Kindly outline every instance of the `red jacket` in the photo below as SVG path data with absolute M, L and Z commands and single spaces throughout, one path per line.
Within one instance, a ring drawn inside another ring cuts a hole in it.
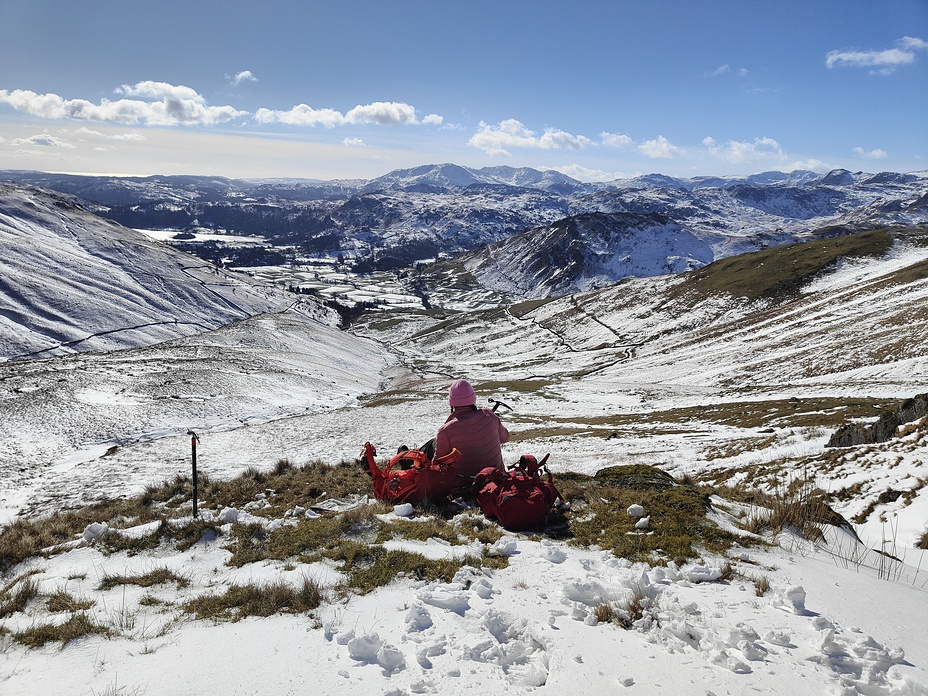
M 498 416 L 489 408 L 479 409 L 463 407 L 454 410 L 439 429 L 436 438 L 435 458 L 449 454 L 453 448 L 457 448 L 462 456 L 458 463 L 459 473 L 465 476 L 474 476 L 483 468 L 490 466 L 504 469 L 500 445 L 509 441 L 510 433 L 502 424 Z

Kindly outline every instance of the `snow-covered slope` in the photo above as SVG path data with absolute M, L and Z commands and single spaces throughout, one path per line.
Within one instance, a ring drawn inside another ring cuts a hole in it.
M 215 328 L 258 313 L 283 309 L 291 300 L 271 288 L 257 286 L 93 214 L 61 195 L 0 183 L 0 307 L 0 359 L 65 353 L 77 350 L 102 350 L 148 344 Z M 304 308 L 322 318 L 326 313 L 308 302 Z
M 644 277 L 677 273 L 704 266 L 714 260 L 711 245 L 704 239 L 659 215 L 615 214 L 594 213 L 572 217 L 510 237 L 465 257 L 464 265 L 484 287 L 515 297 L 533 299 L 585 291 L 612 284 L 628 276 Z

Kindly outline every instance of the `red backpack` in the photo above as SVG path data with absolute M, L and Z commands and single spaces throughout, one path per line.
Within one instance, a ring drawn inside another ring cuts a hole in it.
M 466 487 L 467 481 L 459 476 L 456 464 L 461 455 L 456 448 L 447 455 L 431 461 L 422 450 L 403 450 L 392 457 L 382 471 L 375 462 L 376 449 L 368 442 L 360 456 L 366 460 L 369 473 L 373 478 L 374 494 L 377 499 L 392 504 L 417 503 L 427 500 L 439 502 Z
M 547 480 L 542 480 L 540 475 L 549 454 L 539 463 L 533 455 L 523 455 L 517 465 L 507 472 L 494 467 L 483 468 L 474 478 L 473 493 L 482 511 L 488 518 L 497 520 L 501 526 L 512 531 L 522 531 L 544 526 L 549 509 L 561 497 L 554 484 L 551 473 L 547 471 Z

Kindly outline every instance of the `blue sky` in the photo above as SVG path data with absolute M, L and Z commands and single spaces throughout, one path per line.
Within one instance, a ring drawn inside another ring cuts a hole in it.
M 583 180 L 605 180 L 653 172 L 678 176 L 743 174 L 775 169 L 928 170 L 928 0 L 701 0 L 444 1 L 440 0 L 240 1 L 0 0 L 0 168 L 114 174 L 198 174 L 237 177 L 372 178 L 399 168 L 446 162 L 475 167 L 502 165 L 555 169 Z

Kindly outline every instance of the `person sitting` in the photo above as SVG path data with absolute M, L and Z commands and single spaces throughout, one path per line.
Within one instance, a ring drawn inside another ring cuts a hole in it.
M 489 408 L 478 409 L 476 405 L 476 395 L 472 386 L 467 380 L 459 379 L 452 383 L 449 390 L 449 404 L 452 410 L 445 422 L 438 430 L 435 440 L 435 458 L 449 454 L 455 447 L 462 455 L 458 463 L 459 473 L 464 476 L 473 477 L 484 467 L 494 467 L 504 470 L 501 448 L 501 444 L 510 441 L 510 433 L 503 425 L 499 417 Z

